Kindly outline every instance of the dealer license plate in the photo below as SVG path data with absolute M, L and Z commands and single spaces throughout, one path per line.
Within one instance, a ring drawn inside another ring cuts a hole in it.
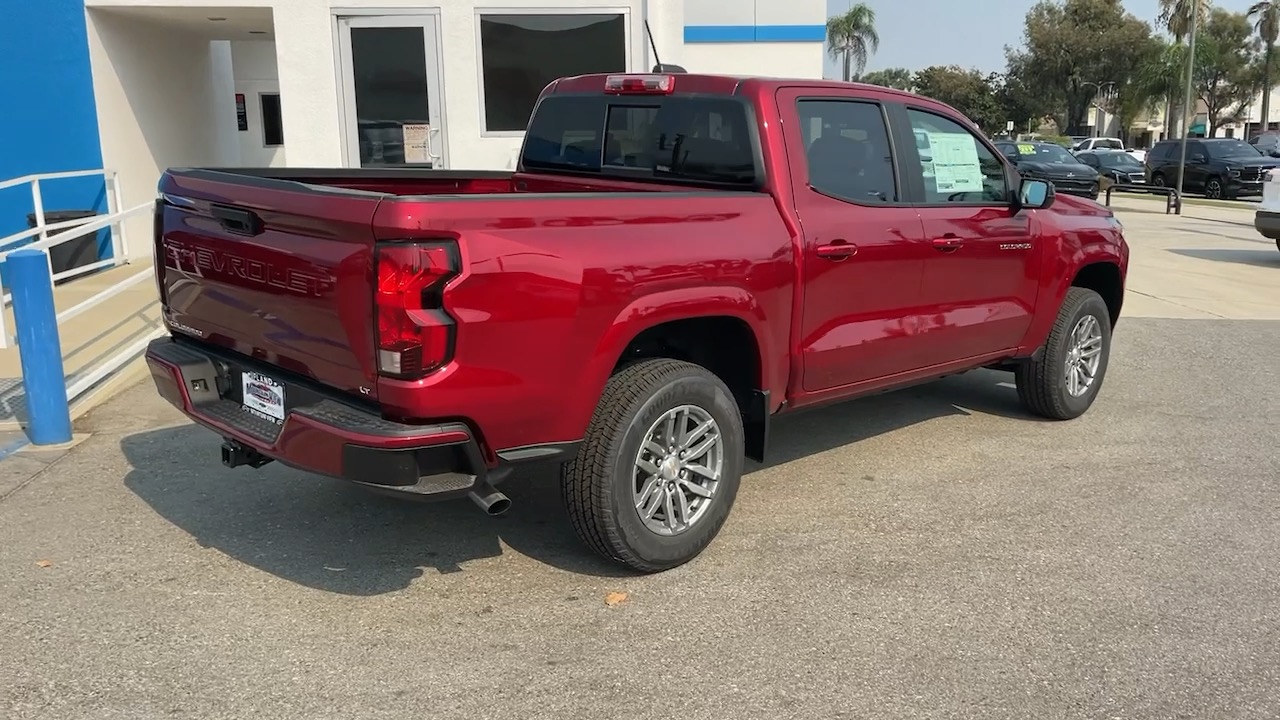
M 262 374 L 253 372 L 243 372 L 242 377 L 242 404 L 247 409 L 279 422 L 283 422 L 285 415 L 285 400 L 284 385 Z

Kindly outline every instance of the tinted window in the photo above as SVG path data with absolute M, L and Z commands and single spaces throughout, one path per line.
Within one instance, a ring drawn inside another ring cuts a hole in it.
M 1098 160 L 1104 167 L 1121 169 L 1125 170 L 1136 169 L 1141 169 L 1142 165 L 1138 160 L 1128 153 L 1116 152 L 1118 153 L 1109 153 L 1098 158 Z
M 1172 143 L 1161 142 L 1155 145 L 1148 154 L 1148 158 L 1153 161 L 1162 161 L 1166 160 L 1172 147 Z
M 1257 148 L 1247 143 L 1240 140 L 1223 140 L 1204 144 L 1208 146 L 1210 156 L 1216 158 L 1253 157 L 1257 157 L 1260 153 Z
M 1124 150 L 1123 144 L 1117 139 L 1099 139 L 1099 140 L 1094 141 L 1092 148 L 1095 149 Z
M 752 186 L 756 184 L 755 142 L 751 134 L 746 105 L 733 98 L 702 98 L 677 96 L 619 97 L 602 95 L 597 96 L 553 95 L 544 99 L 535 112 L 525 139 L 522 157 L 524 167 L 535 170 L 584 172 L 633 178 L 638 177 Z
M 625 71 L 626 42 L 624 16 L 619 14 L 482 14 L 480 18 L 480 59 L 483 81 L 484 129 L 490 131 L 524 131 L 540 92 L 552 81 L 560 77 L 601 72 Z
M 283 145 L 282 120 L 280 98 L 280 94 L 262 94 L 260 98 L 263 127 L 264 145 L 269 147 Z
M 842 199 L 871 203 L 894 202 L 898 200 L 893 164 L 886 124 L 880 106 L 871 103 L 839 100 L 800 100 L 798 104 L 801 132 L 805 146 L 809 183 L 816 191 Z
M 1079 159 L 1086 165 L 1093 167 L 1099 167 L 1099 159 L 1092 155 L 1082 155 Z
M 907 170 L 920 172 L 923 177 L 926 202 L 1007 202 L 1008 196 L 1003 165 L 997 156 L 970 131 L 954 121 L 932 113 L 907 109 L 920 158 L 917 168 Z M 1025 152 L 1026 148 L 1019 144 L 1019 153 Z
M 1061 146 L 1054 144 L 1025 144 L 1019 146 L 1021 158 L 1026 161 L 1041 163 L 1062 164 L 1079 164 L 1077 158 Z

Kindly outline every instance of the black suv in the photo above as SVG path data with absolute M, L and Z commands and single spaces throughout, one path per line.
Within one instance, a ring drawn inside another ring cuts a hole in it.
M 1065 193 L 1097 199 L 1099 194 L 1100 178 L 1098 171 L 1082 163 L 1062 146 L 1052 143 L 1028 141 L 1002 141 L 994 143 L 997 149 L 1014 164 L 1022 177 L 1049 181 L 1058 193 Z
M 1280 166 L 1280 160 L 1266 156 L 1255 147 L 1239 139 L 1223 138 L 1196 138 L 1187 140 L 1185 175 L 1183 186 L 1186 191 L 1203 193 L 1206 197 L 1231 199 L 1236 197 L 1261 194 L 1267 170 Z M 1156 143 L 1147 154 L 1145 162 L 1147 177 L 1150 183 L 1157 186 L 1176 186 L 1181 155 L 1181 140 L 1165 140 Z

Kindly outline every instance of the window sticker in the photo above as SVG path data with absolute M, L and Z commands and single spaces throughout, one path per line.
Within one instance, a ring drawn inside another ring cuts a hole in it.
M 1036 152 L 1035 146 L 1030 144 L 1020 144 L 1017 146 L 1020 154 L 1030 155 L 1034 155 Z
M 984 188 L 984 177 L 980 165 L 974 138 L 967 133 L 955 133 L 927 132 L 936 192 L 941 193 L 968 192 L 981 192 Z

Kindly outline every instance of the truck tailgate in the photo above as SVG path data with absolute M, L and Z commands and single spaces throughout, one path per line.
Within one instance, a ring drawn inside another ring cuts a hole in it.
M 159 290 L 171 330 L 276 366 L 341 391 L 373 399 L 377 396 L 373 293 L 373 237 L 371 222 L 384 194 L 318 186 L 216 171 L 171 170 L 161 179 L 155 238 Z

